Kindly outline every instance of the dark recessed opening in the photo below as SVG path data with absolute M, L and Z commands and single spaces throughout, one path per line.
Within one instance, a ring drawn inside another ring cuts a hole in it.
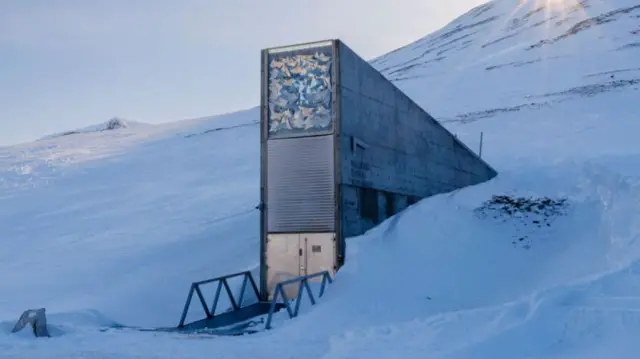
M 378 200 L 377 191 L 373 189 L 369 188 L 359 188 L 359 192 L 360 216 L 363 218 L 369 219 L 375 222 L 379 221 L 378 220 Z
M 392 193 L 388 192 L 384 192 L 385 200 L 386 218 L 388 218 L 394 215 L 395 214 L 394 201 L 394 196 Z

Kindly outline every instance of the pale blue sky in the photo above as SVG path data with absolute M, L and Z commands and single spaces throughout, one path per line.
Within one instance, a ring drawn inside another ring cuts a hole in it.
M 218 114 L 255 106 L 259 103 L 259 52 L 261 48 L 339 37 L 363 57 L 369 59 L 409 43 L 437 29 L 484 0 L 325 0 L 319 1 L 243 0 L 0 0 L 0 146 L 32 140 L 46 134 L 68 130 L 105 121 L 114 116 L 150 123 L 156 123 Z

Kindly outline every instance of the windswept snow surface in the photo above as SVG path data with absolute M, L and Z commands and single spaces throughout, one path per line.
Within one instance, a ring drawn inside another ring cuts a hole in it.
M 59 137 L 73 135 L 96 132 L 100 132 L 118 130 L 126 128 L 136 127 L 141 126 L 148 126 L 148 124 L 137 122 L 129 121 L 116 117 L 114 117 L 109 120 L 103 123 L 95 125 L 85 127 L 78 129 L 50 135 L 45 136 L 40 139 L 44 139 L 43 140 L 56 138 Z
M 245 337 L 188 337 L 176 334 L 97 330 L 115 323 L 143 326 L 175 326 L 191 282 L 245 269 L 255 269 L 258 261 L 258 228 L 259 138 L 257 109 L 207 119 L 66 136 L 0 149 L 0 221 L 2 248 L 0 258 L 0 357 L 5 358 L 318 358 L 452 358 L 466 359 L 567 358 L 637 358 L 640 346 L 640 145 L 636 137 L 640 130 L 639 46 L 640 2 L 620 0 L 570 2 L 525 2 L 498 0 L 472 10 L 438 32 L 373 61 L 374 65 L 475 149 L 481 130 L 484 134 L 483 155 L 501 174 L 487 183 L 424 200 L 366 234 L 349 240 L 347 263 L 317 306 L 304 305 L 302 315 L 291 321 L 278 316 L 275 329 Z M 551 214 L 512 211 L 512 216 L 477 210 L 495 195 L 566 200 L 564 206 Z M 43 340 L 8 333 L 23 310 L 34 307 L 46 307 L 56 337 Z

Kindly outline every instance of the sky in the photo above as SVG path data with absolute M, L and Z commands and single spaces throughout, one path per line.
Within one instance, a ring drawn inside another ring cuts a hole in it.
M 259 78 L 260 50 L 264 48 L 334 38 L 339 38 L 364 58 L 371 59 L 414 41 L 441 27 L 486 0 L 321 0 L 294 1 L 270 0 L 99 0 L 0 0 L 0 145 L 9 145 L 33 140 L 42 136 L 104 122 L 115 116 L 140 122 L 157 123 L 208 116 L 249 108 L 259 104 Z

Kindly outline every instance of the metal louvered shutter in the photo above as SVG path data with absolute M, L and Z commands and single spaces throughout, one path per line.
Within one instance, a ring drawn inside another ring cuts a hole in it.
M 335 232 L 334 164 L 334 156 L 333 135 L 323 136 L 267 140 L 267 228 L 269 233 Z

